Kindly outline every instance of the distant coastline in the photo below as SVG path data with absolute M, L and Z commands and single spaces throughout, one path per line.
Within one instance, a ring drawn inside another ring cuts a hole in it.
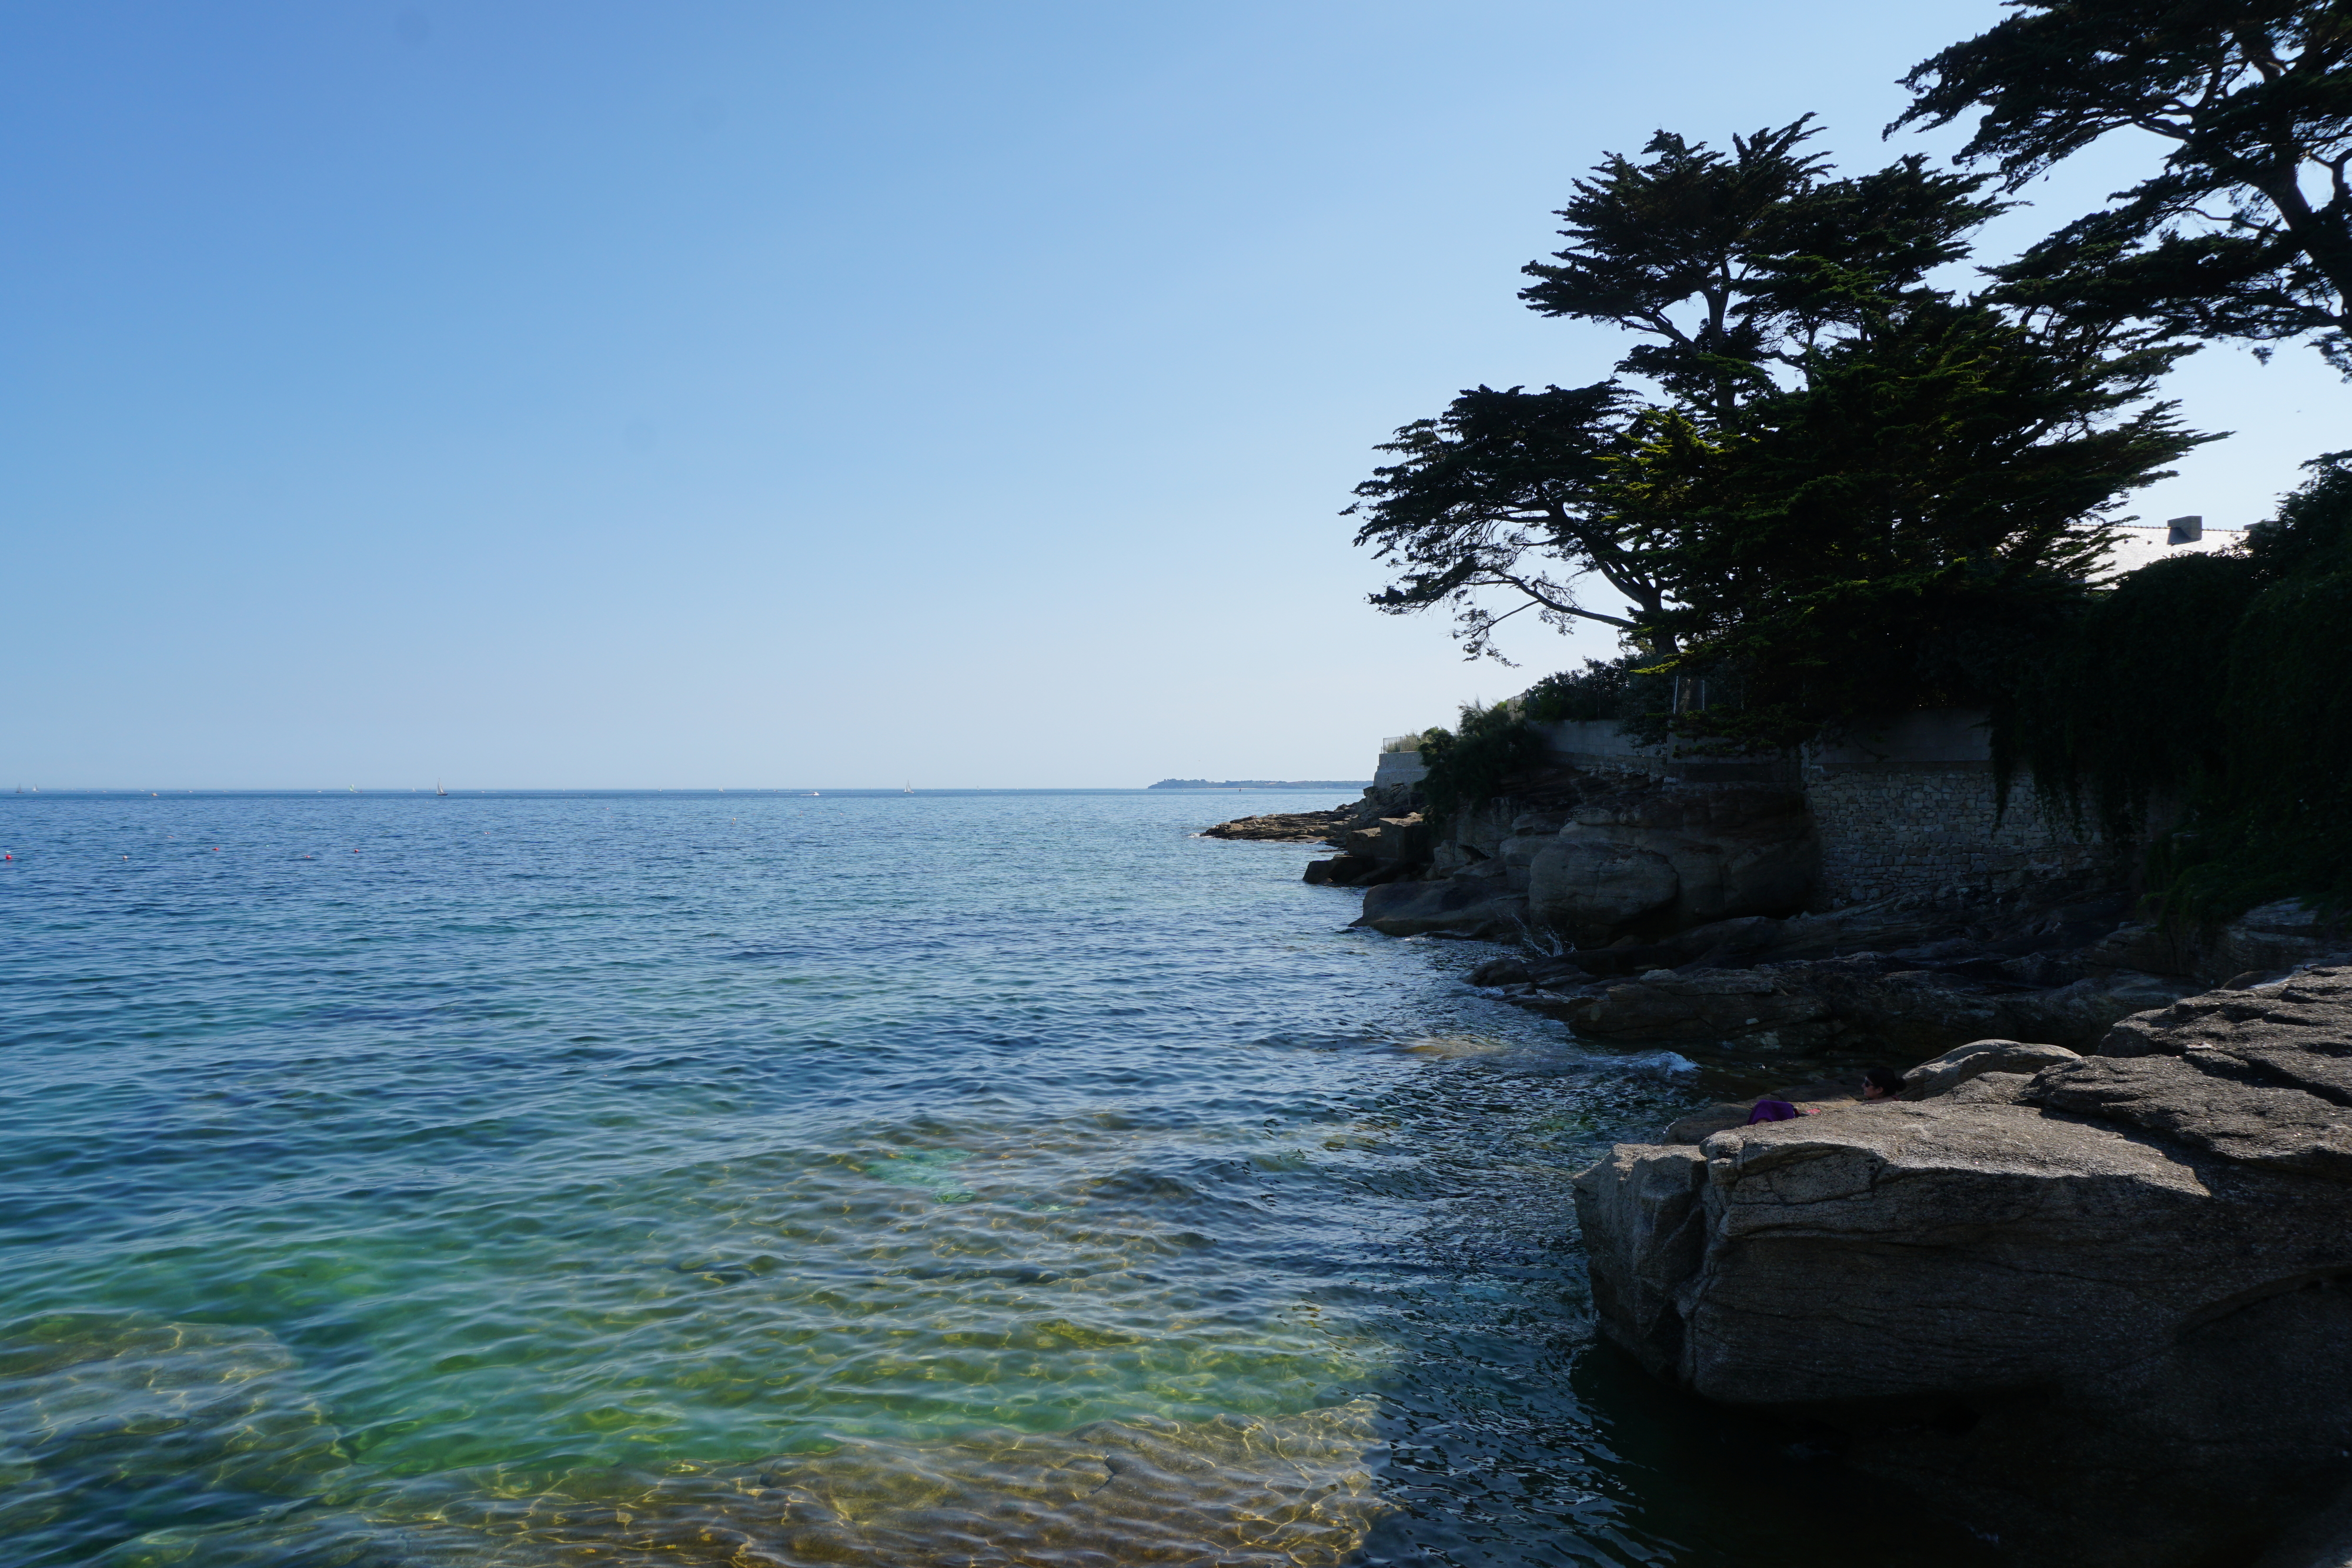
M 1250 779 L 1215 781 L 1202 779 L 1166 779 L 1147 787 L 1151 789 L 1241 789 L 1319 790 L 1337 789 L 1360 789 L 1369 787 L 1370 780 L 1281 780 Z

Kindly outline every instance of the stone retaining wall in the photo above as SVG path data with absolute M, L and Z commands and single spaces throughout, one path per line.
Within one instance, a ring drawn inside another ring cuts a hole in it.
M 1988 763 L 1892 761 L 1806 767 L 1805 793 L 1821 846 L 1816 900 L 1822 908 L 1835 908 L 1904 893 L 1935 894 L 1959 888 L 2003 890 L 2091 870 L 2103 852 L 2095 834 L 2087 841 L 2048 821 L 2024 779 L 2012 789 L 2008 812 L 1997 818 L 1993 775 Z
M 2084 839 L 2046 818 L 2026 777 L 2016 779 L 2006 814 L 1997 813 L 1989 732 L 1982 713 L 1946 709 L 1913 712 L 1876 731 L 1854 732 L 1805 750 L 1801 779 L 1822 847 L 1816 905 L 1833 908 L 1901 894 L 1936 894 L 1959 889 L 2000 891 L 2094 869 L 2104 852 L 2095 834 Z
M 2102 869 L 2109 852 L 2095 835 L 2076 836 L 2066 824 L 2047 821 L 2027 779 L 2017 779 L 2006 814 L 1997 811 L 1985 715 L 1964 710 L 1914 711 L 1875 731 L 1855 731 L 1793 755 L 1731 760 L 1684 756 L 1671 747 L 1642 745 L 1622 735 L 1613 723 L 1537 723 L 1552 764 L 1600 772 L 1641 773 L 1675 784 L 1770 783 L 1802 788 L 1820 854 L 1811 907 L 1824 911 L 1901 894 L 1940 895 L 1965 890 L 1999 892 Z M 1382 783 L 1416 780 L 1423 774 L 1417 754 L 1383 754 L 1378 777 Z M 1492 838 L 1507 837 L 1507 825 L 1496 824 Z

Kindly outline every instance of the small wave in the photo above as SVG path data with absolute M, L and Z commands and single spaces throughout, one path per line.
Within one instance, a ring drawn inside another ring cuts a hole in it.
M 1678 1082 L 1696 1076 L 1700 1071 L 1698 1063 L 1672 1051 L 1662 1050 L 1616 1060 L 1615 1063 L 1621 1070 L 1637 1075 Z

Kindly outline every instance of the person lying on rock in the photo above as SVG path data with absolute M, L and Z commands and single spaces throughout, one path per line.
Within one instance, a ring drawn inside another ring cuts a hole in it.
M 1884 1067 L 1874 1067 L 1864 1071 L 1862 1099 L 1866 1102 L 1883 1102 L 1895 1099 L 1905 1087 L 1905 1081 L 1899 1073 Z

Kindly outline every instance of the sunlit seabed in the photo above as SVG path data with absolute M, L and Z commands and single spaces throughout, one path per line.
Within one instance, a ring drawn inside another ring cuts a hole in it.
M 0 1537 L 25 1564 L 1103 1563 L 1864 1563 L 1967 1561 L 1948 1532 L 1832 1497 L 1782 1434 L 1731 1427 L 1674 1402 L 1592 1347 L 1567 1178 L 1612 1140 L 1648 1131 L 1692 1100 L 1671 1059 L 1598 1051 L 1458 984 L 1490 949 L 1347 932 L 1354 895 L 1296 881 L 1312 848 L 1200 841 L 1197 827 L 1290 797 L 1100 796 L 877 799 L 44 799 L 0 816 L 7 952 L 6 1331 L 0 1350 Z M 1790 1539 L 1758 1521 L 1834 1508 Z

